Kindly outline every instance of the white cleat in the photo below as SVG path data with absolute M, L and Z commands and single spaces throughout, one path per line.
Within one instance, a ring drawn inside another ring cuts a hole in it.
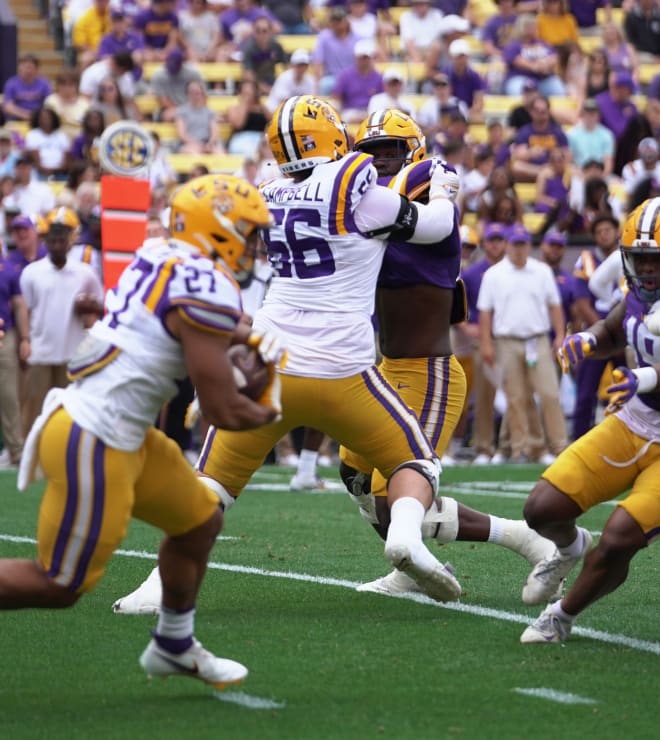
M 320 478 L 316 476 L 306 476 L 296 473 L 292 478 L 290 482 L 290 490 L 323 490 L 325 487 L 325 482 Z
M 592 547 L 593 539 L 591 535 L 587 530 L 580 528 L 583 533 L 583 550 L 579 555 L 572 557 L 563 557 L 556 547 L 549 557 L 545 557 L 539 561 L 528 576 L 522 592 L 522 599 L 525 604 L 532 605 L 542 604 L 552 599 L 555 594 L 562 588 L 562 583 L 573 568 L 589 551 Z
M 365 583 L 357 586 L 356 590 L 362 592 L 370 592 L 391 595 L 395 595 L 412 592 L 417 593 L 421 592 L 419 585 L 409 576 L 405 573 L 396 569 L 387 575 L 370 582 Z
M 516 540 L 516 551 L 527 560 L 532 567 L 536 566 L 539 562 L 552 556 L 556 548 L 554 542 L 541 536 L 534 530 L 523 523 L 524 527 L 520 527 L 520 531 L 512 535 Z
M 428 567 L 415 561 L 409 548 L 405 545 L 393 545 L 385 547 L 385 555 L 395 568 L 403 572 L 416 582 L 421 592 L 433 599 L 439 601 L 457 601 L 461 594 L 461 586 L 457 580 L 448 568 L 436 560 L 432 567 Z
M 525 629 L 520 638 L 520 642 L 524 644 L 535 643 L 561 643 L 565 641 L 570 634 L 572 627 L 572 623 L 561 619 L 553 612 L 551 603 L 532 624 Z
M 157 566 L 150 574 L 146 580 L 135 590 L 126 596 L 119 599 L 113 603 L 112 608 L 113 612 L 128 615 L 158 615 L 160 611 L 160 607 L 162 598 L 162 585 L 158 568 Z
M 140 664 L 144 670 L 150 677 L 154 676 L 165 677 L 176 675 L 198 679 L 220 690 L 228 686 L 240 683 L 247 677 L 248 671 L 246 667 L 235 661 L 217 657 L 207 650 L 196 640 L 189 649 L 179 654 L 172 653 L 160 647 L 156 641 L 152 639 L 140 658 Z

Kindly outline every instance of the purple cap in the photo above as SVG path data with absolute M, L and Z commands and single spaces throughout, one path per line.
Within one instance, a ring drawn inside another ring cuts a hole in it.
M 510 243 L 531 243 L 531 236 L 528 230 L 521 224 L 515 223 L 508 229 L 507 238 Z
M 636 88 L 635 82 L 629 72 L 624 71 L 620 71 L 616 73 L 614 80 L 614 86 L 623 86 L 627 87 L 633 92 Z
M 549 230 L 544 236 L 542 240 L 550 244 L 554 244 L 563 246 L 567 246 L 567 237 L 561 232 L 554 230 Z
M 113 8 L 111 11 L 110 16 L 112 20 L 123 19 L 127 16 L 122 8 Z
M 172 73 L 178 73 L 183 65 L 184 57 L 184 53 L 182 49 L 178 47 L 173 47 L 166 56 L 165 65 L 168 71 Z
M 498 238 L 505 239 L 506 237 L 506 228 L 504 224 L 496 222 L 491 222 L 486 224 L 483 234 L 483 238 L 486 239 Z
M 12 230 L 24 228 L 28 229 L 31 228 L 35 228 L 36 230 L 36 225 L 32 219 L 27 215 L 19 215 L 12 219 L 10 226 Z

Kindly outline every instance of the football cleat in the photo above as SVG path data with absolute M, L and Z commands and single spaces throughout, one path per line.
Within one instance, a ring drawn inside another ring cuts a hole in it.
M 290 489 L 298 491 L 301 490 L 323 490 L 325 487 L 325 482 L 316 475 L 308 476 L 298 473 L 296 473 L 292 478 L 290 482 Z
M 404 544 L 398 545 L 385 546 L 385 555 L 395 568 L 402 571 L 417 583 L 421 592 L 433 599 L 439 601 L 455 601 L 461 596 L 461 586 L 450 570 L 444 565 L 437 561 L 430 567 L 415 560 L 409 547 Z
M 409 576 L 405 573 L 395 569 L 387 575 L 370 582 L 364 583 L 356 587 L 356 590 L 360 592 L 370 592 L 391 595 L 396 595 L 406 593 L 420 593 L 421 589 L 417 583 Z
M 113 612 L 121 614 L 132 615 L 159 615 L 162 596 L 162 586 L 158 566 L 150 574 L 146 580 L 135 590 L 126 596 L 119 599 L 113 603 L 112 608 Z
M 217 657 L 205 649 L 197 640 L 193 640 L 193 645 L 182 653 L 172 653 L 159 646 L 155 639 L 152 639 L 140 658 L 140 664 L 149 677 L 157 676 L 162 677 L 177 675 L 198 679 L 220 690 L 243 681 L 248 674 L 247 668 L 236 661 Z
M 556 547 L 549 557 L 544 558 L 538 562 L 529 575 L 523 588 L 522 599 L 525 604 L 532 605 L 542 604 L 550 600 L 562 586 L 562 582 L 574 567 L 588 552 L 592 546 L 593 538 L 587 530 L 580 528 L 583 533 L 583 551 L 577 556 L 562 556 Z
M 553 604 L 549 604 L 537 619 L 525 629 L 520 638 L 520 642 L 524 644 L 535 643 L 561 643 L 565 641 L 570 634 L 572 627 L 572 623 L 562 619 L 553 613 Z

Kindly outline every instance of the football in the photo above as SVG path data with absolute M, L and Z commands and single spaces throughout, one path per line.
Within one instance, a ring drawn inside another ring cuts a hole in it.
M 257 350 L 245 344 L 237 344 L 230 347 L 228 353 L 233 370 L 234 379 L 240 392 L 253 400 L 258 400 L 268 385 L 269 379 L 269 372 L 268 367 L 261 358 Z

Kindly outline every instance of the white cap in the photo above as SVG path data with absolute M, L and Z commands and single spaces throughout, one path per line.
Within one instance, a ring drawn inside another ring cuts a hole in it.
M 463 39 L 456 39 L 451 42 L 448 48 L 449 55 L 452 57 L 456 57 L 462 55 L 470 55 L 470 47 L 467 41 Z
M 468 21 L 461 16 L 452 14 L 441 17 L 439 31 L 440 35 L 445 35 L 451 33 L 465 33 L 469 31 L 470 25 Z
M 376 48 L 374 42 L 369 39 L 361 39 L 356 42 L 354 49 L 354 56 L 365 56 L 374 57 L 376 52 Z
M 290 63 L 294 65 L 299 64 L 309 64 L 311 60 L 309 52 L 305 49 L 296 49 L 292 54 L 290 59 Z
M 383 82 L 396 81 L 394 80 L 403 82 L 403 76 L 398 69 L 392 67 L 388 67 L 383 73 Z

